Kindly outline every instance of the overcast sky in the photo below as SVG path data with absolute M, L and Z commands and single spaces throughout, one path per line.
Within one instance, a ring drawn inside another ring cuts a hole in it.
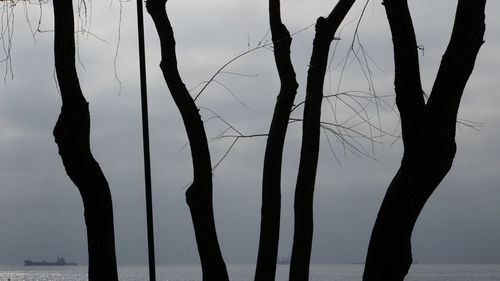
M 32 37 L 30 27 L 36 28 L 40 13 L 37 5 L 24 7 L 20 2 L 14 9 L 14 30 L 11 50 L 13 79 L 6 61 L 0 64 L 1 71 L 7 71 L 5 82 L 0 84 L 0 264 L 19 264 L 26 258 L 51 260 L 60 255 L 84 264 L 87 259 L 83 208 L 78 191 L 65 174 L 52 134 L 61 103 L 54 77 L 52 18 L 51 3 L 43 6 L 41 29 L 47 31 Z M 479 53 L 474 72 L 466 88 L 459 114 L 460 118 L 484 124 L 476 130 L 463 126 L 457 132 L 458 151 L 453 168 L 426 205 L 417 223 L 413 236 L 414 257 L 421 263 L 500 263 L 500 172 L 500 110 L 500 69 L 500 19 L 496 16 L 500 10 L 499 1 L 488 1 L 486 42 Z M 91 139 L 93 152 L 109 181 L 114 203 L 118 264 L 142 264 L 147 262 L 141 131 L 135 6 L 135 2 L 124 2 L 120 27 L 118 1 L 94 1 L 89 15 L 90 35 L 79 35 L 79 75 L 84 94 L 90 103 L 92 124 Z M 372 226 L 386 188 L 399 166 L 402 150 L 400 141 L 391 136 L 379 137 L 373 147 L 367 141 L 360 141 L 372 157 L 360 158 L 344 150 L 341 143 L 329 135 L 334 154 L 328 147 L 327 137 L 323 136 L 315 197 L 315 231 L 312 263 L 350 263 L 364 260 Z M 189 149 L 185 146 L 187 138 L 181 120 L 159 71 L 159 43 L 149 15 L 145 15 L 155 227 L 158 263 L 196 263 L 198 259 L 189 212 L 184 200 L 184 192 L 192 177 Z M 268 40 L 267 1 L 171 1 L 168 8 L 177 41 L 179 68 L 188 88 L 193 88 L 210 78 L 215 71 L 229 59 Z M 223 253 L 228 263 L 255 263 L 258 243 L 261 175 L 265 138 L 239 140 L 230 154 L 217 169 L 214 176 L 214 200 L 217 229 Z M 215 111 L 245 134 L 267 133 L 279 86 L 272 52 L 267 48 L 261 48 L 239 59 L 228 67 L 207 90 L 198 100 L 198 105 Z M 379 117 L 373 104 L 366 108 L 370 120 L 390 133 L 398 134 L 398 115 L 394 108 L 392 44 L 383 6 L 378 1 L 368 4 L 359 32 L 361 41 L 369 55 L 374 89 L 382 99 Z M 410 2 L 419 44 L 423 46 L 420 56 L 424 90 L 429 93 L 451 30 L 456 1 L 428 1 Z M 292 54 L 300 86 L 297 102 L 304 99 L 306 73 L 316 17 L 330 13 L 335 1 L 312 1 L 288 0 L 282 4 L 283 20 L 294 34 Z M 325 95 L 341 91 L 368 91 L 369 87 L 361 69 L 351 54 L 340 85 L 339 78 L 364 1 L 358 1 L 345 22 L 325 86 Z M 300 150 L 300 123 L 293 123 L 290 127 L 286 145 L 283 175 L 280 256 L 290 255 L 293 224 L 293 194 Z M 231 144 L 231 138 L 211 142 L 212 162 L 216 163 Z M 212 119 L 206 123 L 209 137 L 214 137 L 226 128 L 225 123 Z M 350 112 L 338 102 L 338 122 L 349 121 Z M 333 121 L 331 108 L 325 103 L 323 119 Z M 118 42 L 117 75 L 122 87 L 115 77 L 114 60 Z M 202 109 L 203 119 L 208 120 L 213 114 Z M 366 125 L 360 125 L 359 131 L 369 134 Z M 0 2 L 4 16 L 8 3 Z M 244 105 L 234 98 L 224 87 L 231 90 Z M 7 16 L 1 18 L 4 28 Z M 300 118 L 300 109 L 294 117 Z

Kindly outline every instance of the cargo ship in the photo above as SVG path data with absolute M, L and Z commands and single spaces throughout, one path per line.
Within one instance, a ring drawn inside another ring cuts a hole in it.
M 277 260 L 277 264 L 280 265 L 286 265 L 290 264 L 290 257 L 278 257 Z
M 39 261 L 33 261 L 29 259 L 25 260 L 24 261 L 24 266 L 74 266 L 79 265 L 75 262 L 66 262 L 66 260 L 62 257 L 57 257 L 57 261 L 49 262 L 43 261 L 45 260 Z

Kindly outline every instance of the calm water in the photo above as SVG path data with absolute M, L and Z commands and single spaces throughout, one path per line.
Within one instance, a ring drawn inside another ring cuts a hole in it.
M 412 281 L 500 281 L 500 265 L 414 265 L 405 280 Z M 50 267 L 0 266 L 0 281 L 40 281 L 87 281 L 86 272 L 87 268 L 83 266 Z M 311 281 L 361 281 L 362 265 L 311 265 Z M 200 267 L 195 265 L 170 265 L 168 266 L 158 266 L 157 271 L 157 281 L 193 281 L 201 280 Z M 123 266 L 119 268 L 120 281 L 148 281 L 147 266 Z M 228 268 L 231 281 L 249 281 L 253 280 L 254 265 L 230 265 Z M 288 265 L 279 265 L 277 275 L 277 281 L 286 281 L 288 276 Z

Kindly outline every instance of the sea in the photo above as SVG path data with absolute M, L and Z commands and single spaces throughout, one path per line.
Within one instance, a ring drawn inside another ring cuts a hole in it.
M 415 264 L 404 281 L 500 281 L 500 265 L 437 265 Z M 6 266 L 0 266 L 0 281 L 87 281 L 87 266 L 42 267 Z M 363 265 L 353 264 L 346 265 L 311 265 L 309 281 L 361 281 Z M 156 268 L 156 281 L 196 281 L 201 280 L 200 265 L 163 265 Z M 148 266 L 119 266 L 119 281 L 148 281 Z M 228 270 L 231 281 L 252 281 L 255 269 L 253 265 L 229 265 Z M 283 281 L 288 280 L 288 265 L 278 265 L 276 281 Z

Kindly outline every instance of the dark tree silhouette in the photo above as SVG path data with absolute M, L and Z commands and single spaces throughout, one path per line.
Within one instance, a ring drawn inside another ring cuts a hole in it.
M 319 17 L 316 23 L 316 32 L 313 44 L 313 49 L 308 71 L 302 134 L 302 142 L 298 176 L 296 186 L 294 206 L 295 218 L 293 243 L 290 270 L 289 281 L 303 281 L 309 279 L 309 268 L 313 234 L 313 196 L 319 152 L 320 126 L 321 106 L 323 98 L 323 91 L 324 81 L 328 60 L 329 49 L 337 29 L 356 0 L 340 0 L 327 18 Z
M 450 42 L 444 55 L 428 101 L 425 103 L 420 78 L 417 44 L 407 1 L 401 0 L 383 0 L 393 37 L 395 65 L 395 81 L 396 103 L 400 112 L 404 150 L 401 166 L 388 188 L 377 217 L 370 241 L 363 278 L 364 281 L 402 281 L 408 272 L 412 260 L 410 239 L 416 221 L 427 200 L 451 168 L 456 151 L 455 137 L 458 107 L 467 81 L 472 72 L 477 55 L 482 44 L 485 29 L 484 18 L 485 0 L 459 0 Z
M 74 19 L 72 1 L 64 0 L 53 0 L 54 12 L 54 49 L 56 73 L 62 100 L 62 108 L 53 132 L 66 172 L 79 190 L 82 197 L 85 211 L 85 221 L 87 229 L 89 260 L 89 281 L 111 281 L 118 280 L 115 250 L 112 200 L 108 184 L 98 164 L 91 153 L 89 137 L 90 133 L 90 120 L 88 104 L 83 95 L 79 83 L 75 63 Z
M 190 210 L 200 257 L 204 281 L 222 281 L 229 280 L 225 264 L 218 243 L 214 219 L 212 196 L 212 169 L 209 148 L 203 122 L 199 114 L 199 110 L 184 84 L 178 71 L 174 35 L 166 10 L 166 0 L 147 0 L 146 8 L 153 20 L 159 36 L 161 48 L 161 58 L 160 67 L 171 94 L 181 114 L 188 137 L 191 151 L 194 175 L 193 182 L 186 192 L 186 200 Z
M 290 116 L 298 86 L 295 73 L 290 56 L 290 48 L 292 39 L 288 30 L 281 20 L 279 0 L 269 0 L 269 18 L 273 44 L 274 44 L 274 56 L 280 80 L 281 86 L 280 90 L 275 106 L 266 146 L 264 162 L 262 186 L 261 227 L 257 264 L 256 265 L 255 281 L 261 281 L 274 280 L 275 278 L 279 236 L 280 218 L 281 198 L 281 172 L 284 143 Z

